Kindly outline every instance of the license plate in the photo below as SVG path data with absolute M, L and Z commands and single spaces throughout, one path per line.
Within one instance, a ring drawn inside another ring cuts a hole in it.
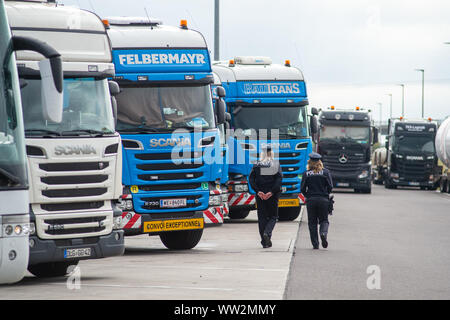
M 78 248 L 76 249 L 65 249 L 64 252 L 64 258 L 68 259 L 72 258 L 89 257 L 91 256 L 91 248 Z
M 279 199 L 278 207 L 295 207 L 299 206 L 299 199 Z
M 195 219 L 172 220 L 158 221 L 152 221 L 144 222 L 143 227 L 143 233 L 157 232 L 172 231 L 182 230 L 203 229 L 204 225 L 204 221 L 203 218 L 197 218 Z
M 418 186 L 421 184 L 418 182 L 409 182 L 409 185 L 414 186 Z
M 183 199 L 164 199 L 160 200 L 160 207 L 163 208 L 170 208 L 185 207 L 187 202 L 187 199 L 185 198 L 181 198 Z
M 340 182 L 342 183 L 336 183 L 336 186 L 339 187 L 348 187 L 351 185 L 348 183 L 344 183 Z

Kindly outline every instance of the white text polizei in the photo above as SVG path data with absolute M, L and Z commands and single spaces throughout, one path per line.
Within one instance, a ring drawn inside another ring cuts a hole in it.
M 122 54 L 118 55 L 119 59 L 121 65 L 125 65 L 160 64 L 205 64 L 205 56 L 202 54 L 195 54 L 183 53 L 179 54 L 161 53 L 155 53 L 151 54 Z

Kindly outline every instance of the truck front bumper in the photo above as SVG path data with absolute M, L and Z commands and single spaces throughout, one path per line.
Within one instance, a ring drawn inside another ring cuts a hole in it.
M 371 180 L 370 175 L 367 177 L 362 179 L 355 177 L 332 177 L 333 183 L 333 187 L 336 188 L 360 189 L 366 188 L 370 188 L 371 184 Z
M 177 213 L 156 213 L 152 214 L 142 213 L 138 213 L 134 211 L 124 211 L 122 214 L 122 227 L 125 233 L 125 236 L 129 236 L 147 233 L 151 235 L 158 235 L 162 232 L 178 231 L 176 230 L 169 230 L 165 231 L 149 232 L 144 229 L 146 223 L 156 223 L 167 222 L 167 223 L 179 221 L 186 221 L 193 220 L 198 221 L 198 218 L 202 220 L 202 229 L 204 224 L 204 211 L 179 212 Z M 185 229 L 177 229 L 180 230 L 187 230 Z
M 256 207 L 256 202 L 255 195 L 251 194 L 248 192 L 244 192 L 236 193 L 230 192 L 228 196 L 228 205 L 230 210 L 254 210 Z
M 397 186 L 419 187 L 432 187 L 435 183 L 435 182 L 431 180 L 427 181 L 408 181 L 401 179 L 396 179 L 390 178 L 389 180 L 390 184 Z
M 71 260 L 80 260 L 104 258 L 106 257 L 123 255 L 125 249 L 124 242 L 124 230 L 114 230 L 108 235 L 95 237 L 91 237 L 70 239 L 46 240 L 41 239 L 34 235 L 29 237 L 30 252 L 29 261 L 29 265 L 41 263 L 64 261 L 69 261 L 70 259 L 65 258 L 65 249 L 72 249 L 91 248 L 91 255 L 87 257 L 78 257 Z

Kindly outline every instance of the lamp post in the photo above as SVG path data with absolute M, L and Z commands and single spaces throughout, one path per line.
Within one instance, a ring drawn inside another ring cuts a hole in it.
M 377 104 L 379 105 L 380 115 L 379 120 L 379 124 L 381 128 L 382 120 L 382 103 L 378 102 Z
M 424 118 L 424 69 L 414 69 L 417 71 L 422 73 L 422 118 Z
M 386 95 L 390 96 L 390 109 L 389 114 L 391 119 L 392 117 L 392 93 L 390 93 Z
M 404 84 L 400 84 L 398 85 L 402 87 L 402 114 L 401 112 L 403 118 L 404 116 L 404 89 L 405 85 Z
M 220 28 L 220 13 L 219 9 L 220 5 L 219 0 L 215 0 L 214 11 L 214 60 L 218 61 L 220 58 L 220 51 L 219 53 L 220 48 L 219 44 L 220 38 L 219 34 Z

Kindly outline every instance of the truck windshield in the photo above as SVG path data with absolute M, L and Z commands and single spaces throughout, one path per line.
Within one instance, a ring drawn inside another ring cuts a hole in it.
M 398 135 L 400 136 L 395 136 L 393 144 L 393 151 L 401 153 L 435 153 L 434 140 L 434 136 L 429 135 L 425 136 L 418 136 Z
M 211 94 L 211 90 L 209 85 L 178 86 L 146 86 L 135 87 L 137 85 L 121 84 L 121 93 L 117 95 L 118 113 L 118 123 L 117 127 L 118 131 L 123 132 L 158 131 L 171 130 L 179 128 L 191 129 L 195 128 L 206 129 L 214 128 L 215 124 Z
M 15 188 L 22 189 L 27 187 L 26 166 L 26 161 L 22 121 L 21 119 L 22 115 L 20 108 L 20 100 L 16 67 L 15 60 L 10 45 L 10 38 L 9 27 L 4 17 L 6 16 L 3 5 L 0 5 L 0 37 L 0 190 L 10 189 Z
M 348 142 L 354 142 L 362 144 L 369 144 L 370 127 L 350 126 L 341 126 L 327 125 L 320 128 L 320 140 L 323 141 Z
M 306 106 L 290 106 L 282 105 L 266 107 L 267 106 L 251 106 L 231 105 L 230 104 L 233 116 L 233 129 L 241 129 L 250 134 L 250 130 L 253 129 L 257 131 L 260 129 L 267 129 L 270 136 L 270 129 L 279 129 L 279 134 L 280 138 L 285 138 L 290 139 L 308 137 L 308 130 L 306 118 Z
M 43 117 L 41 105 L 41 81 L 38 79 L 26 79 L 26 86 L 21 90 L 22 96 L 22 101 L 25 125 L 25 132 L 27 136 L 59 135 L 64 136 L 92 134 L 110 134 L 114 133 L 114 122 L 108 86 L 106 79 L 83 78 L 68 78 L 64 79 L 63 106 L 63 115 L 62 122 L 57 124 L 47 122 Z

